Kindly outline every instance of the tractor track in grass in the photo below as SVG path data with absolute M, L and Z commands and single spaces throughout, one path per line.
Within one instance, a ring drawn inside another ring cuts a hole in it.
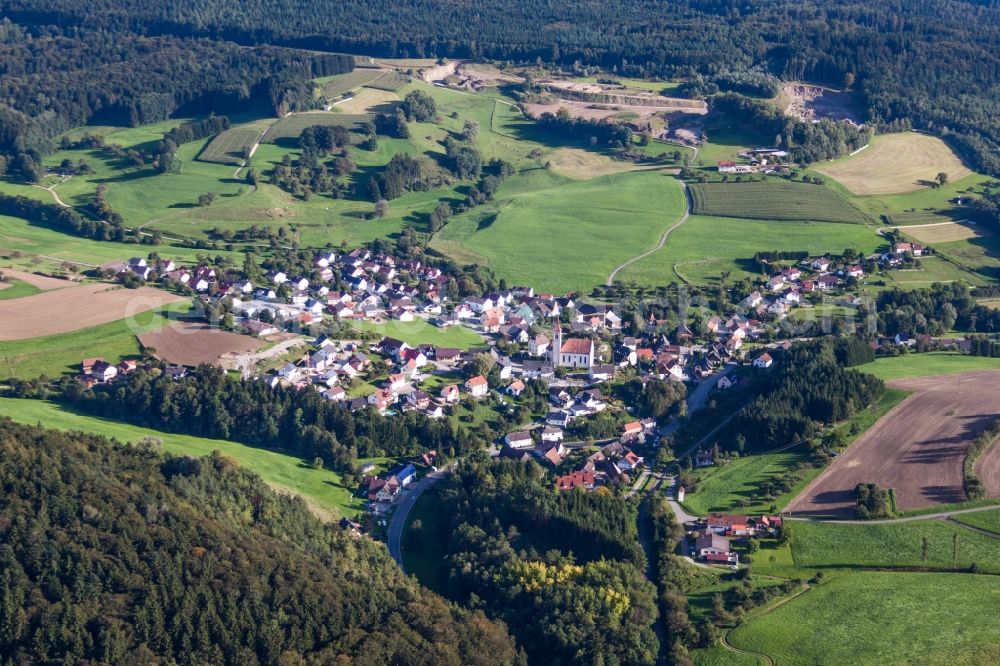
M 619 272 L 630 265 L 653 254 L 662 249 L 667 239 L 671 233 L 685 223 L 691 214 L 692 208 L 691 196 L 688 188 L 685 182 L 678 180 L 685 195 L 686 208 L 680 220 L 664 231 L 655 247 L 649 250 L 629 259 L 618 266 L 610 273 L 605 283 L 606 286 L 612 286 Z

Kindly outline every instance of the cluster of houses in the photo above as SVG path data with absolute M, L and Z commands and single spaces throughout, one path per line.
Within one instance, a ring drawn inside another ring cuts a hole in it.
M 740 152 L 739 156 L 746 163 L 738 163 L 734 161 L 719 161 L 716 168 L 720 173 L 729 174 L 772 173 L 784 172 L 787 168 L 788 152 L 780 149 L 770 148 L 755 148 Z
M 747 540 L 753 537 L 775 536 L 783 523 L 780 517 L 762 515 L 758 517 L 711 513 L 697 524 L 695 530 L 688 535 L 691 545 L 691 556 L 711 564 L 739 565 L 739 556 L 731 546 L 735 540 Z M 682 498 L 679 491 L 678 498 Z
M 79 379 L 85 386 L 90 387 L 100 384 L 106 384 L 121 380 L 137 370 L 140 366 L 138 361 L 129 359 L 123 360 L 116 364 L 109 363 L 104 358 L 97 357 L 93 358 L 86 358 L 81 361 L 81 371 Z M 166 375 L 173 379 L 183 378 L 187 373 L 187 369 L 182 366 L 168 365 L 166 369 Z
M 570 491 L 580 488 L 590 491 L 599 487 L 631 483 L 635 475 L 644 465 L 644 458 L 621 442 L 613 442 L 586 457 L 579 469 L 556 476 L 554 486 L 557 491 Z

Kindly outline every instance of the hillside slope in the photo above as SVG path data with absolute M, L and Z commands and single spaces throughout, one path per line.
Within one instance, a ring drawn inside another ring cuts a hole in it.
M 299 501 L 272 494 L 260 481 L 220 455 L 205 459 L 163 458 L 152 446 L 121 447 L 99 437 L 59 433 L 0 420 L 0 653 L 13 663 L 218 664 L 515 664 L 521 659 L 502 625 L 457 608 L 405 578 L 381 545 L 321 525 Z

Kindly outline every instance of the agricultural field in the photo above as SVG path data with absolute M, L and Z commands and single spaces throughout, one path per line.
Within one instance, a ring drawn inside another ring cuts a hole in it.
M 914 132 L 904 132 L 877 136 L 867 148 L 853 156 L 839 159 L 813 168 L 813 170 L 835 179 L 856 195 L 868 195 L 891 194 L 918 191 L 931 186 L 939 172 L 947 173 L 951 181 L 962 179 L 972 173 L 946 143 L 939 138 Z
M 154 357 L 170 363 L 188 366 L 196 366 L 204 363 L 220 366 L 223 355 L 251 352 L 255 351 L 264 345 L 264 341 L 250 336 L 226 331 L 200 322 L 185 322 L 177 321 L 168 326 L 139 335 L 139 341 L 144 348 L 155 349 Z
M 348 98 L 336 103 L 335 108 L 338 113 L 353 115 L 375 113 L 388 113 L 394 111 L 400 100 L 399 96 L 394 92 L 389 90 L 369 88 L 365 88 Z
M 400 340 L 412 346 L 423 344 L 431 344 L 436 346 L 466 349 L 484 344 L 483 338 L 479 334 L 464 326 L 457 325 L 446 328 L 436 327 L 421 319 L 416 319 L 410 322 L 391 320 L 380 323 L 365 321 L 352 322 L 351 326 L 361 331 L 368 332 L 373 332 L 383 337 L 392 337 Z
M 928 352 L 907 354 L 902 356 L 878 358 L 873 362 L 855 368 L 872 374 L 886 381 L 908 378 L 963 373 L 975 370 L 1000 370 L 1000 359 L 985 357 L 972 356 L 956 352 Z
M 366 88 L 389 91 L 394 93 L 398 92 L 404 87 L 410 83 L 410 77 L 402 72 L 393 70 L 385 72 L 378 78 L 365 84 Z
M 920 225 L 900 226 L 894 228 L 921 243 L 936 246 L 941 243 L 960 241 L 992 235 L 988 229 L 981 228 L 973 222 L 967 221 L 947 221 Z
M 10 300 L 34 295 L 41 292 L 39 288 L 26 281 L 12 278 L 7 278 L 5 282 L 0 282 L 0 300 Z
M 173 315 L 186 313 L 189 307 L 188 302 L 176 302 L 169 307 L 96 326 L 59 334 L 4 342 L 0 342 L 0 380 L 11 378 L 29 379 L 44 375 L 55 378 L 66 373 L 79 373 L 81 361 L 85 358 L 100 356 L 111 362 L 141 357 L 141 349 L 135 335 L 169 325 Z
M 131 318 L 146 311 L 158 309 L 167 304 L 187 300 L 173 294 L 150 287 L 131 289 L 105 283 L 87 283 L 39 293 L 32 296 L 0 302 L 0 341 L 10 341 L 59 334 L 95 326 L 124 318 Z
M 316 82 L 320 87 L 324 96 L 330 100 L 334 100 L 351 91 L 374 82 L 383 77 L 388 70 L 368 68 L 360 68 L 347 73 L 317 79 Z
M 964 570 L 975 563 L 982 572 L 1000 573 L 1000 561 L 997 557 L 1000 540 L 939 519 L 928 519 L 905 522 L 879 523 L 875 522 L 843 523 L 789 521 L 792 533 L 791 548 L 795 564 L 805 571 L 817 568 L 903 568 L 919 567 L 942 570 Z M 927 539 L 927 558 L 923 557 L 923 540 Z M 976 512 L 962 515 L 975 516 Z M 957 534 L 957 555 L 955 552 Z
M 603 282 L 616 266 L 627 259 L 655 246 L 660 235 L 682 216 L 684 208 L 683 194 L 677 182 L 663 173 L 650 171 L 607 175 L 587 181 L 565 182 L 549 189 L 518 193 L 502 188 L 495 205 L 479 207 L 471 213 L 453 219 L 438 235 L 449 244 L 434 246 L 451 255 L 456 248 L 472 261 L 476 257 L 510 282 L 532 284 L 538 289 L 560 292 L 577 290 L 586 291 Z
M 245 156 L 250 154 L 254 146 L 262 137 L 273 121 L 268 120 L 230 128 L 219 134 L 211 140 L 197 157 L 199 161 L 239 166 L 244 162 Z
M 996 393 L 1000 388 L 1000 371 L 973 371 L 962 374 L 895 380 L 889 386 L 914 393 L 879 421 L 842 454 L 788 506 L 788 512 L 809 515 L 851 517 L 855 506 L 855 487 L 860 483 L 874 483 L 894 490 L 898 510 L 907 511 L 962 502 L 967 499 L 963 483 L 963 463 L 970 441 L 996 419 Z
M 224 440 L 217 440 L 169 433 L 135 426 L 84 414 L 65 404 L 35 400 L 0 398 L 0 417 L 8 417 L 15 421 L 28 424 L 43 423 L 46 427 L 66 431 L 77 431 L 114 438 L 124 443 L 134 443 L 145 437 L 156 437 L 162 441 L 164 452 L 175 455 L 202 456 L 219 451 L 247 469 L 257 474 L 274 489 L 300 496 L 315 514 L 325 520 L 332 521 L 344 516 L 355 516 L 363 510 L 363 501 L 354 495 L 353 490 L 343 486 L 340 475 L 326 469 L 316 469 L 296 457 Z
M 1000 535 L 1000 508 L 995 509 L 960 514 L 952 516 L 952 520 L 967 525 L 995 533 Z
M 853 248 L 866 254 L 888 246 L 870 227 L 826 222 L 773 222 L 725 217 L 692 216 L 672 233 L 662 249 L 628 267 L 619 274 L 619 282 L 657 285 L 678 282 L 701 284 L 717 282 L 722 272 L 729 272 L 731 281 L 746 277 L 759 278 L 761 274 L 752 267 L 752 257 L 758 251 L 805 251 L 811 254 L 840 253 L 846 248 Z
M 824 582 L 771 612 L 754 617 L 731 633 L 730 640 L 737 648 L 769 655 L 774 663 L 790 666 L 829 664 L 881 665 L 886 664 L 924 664 L 930 666 L 985 666 L 1000 660 L 1000 616 L 993 612 L 1000 589 L 1000 579 L 990 576 L 872 572 L 859 572 Z
M 630 162 L 619 160 L 591 151 L 579 148 L 559 148 L 551 152 L 547 159 L 550 165 L 551 170 L 560 175 L 577 180 L 587 180 L 606 175 L 636 170 L 636 166 Z
M 309 111 L 305 112 L 288 114 L 269 128 L 262 139 L 262 143 L 276 143 L 284 139 L 291 139 L 298 138 L 306 127 L 318 125 L 327 126 L 342 126 L 352 129 L 359 127 L 363 122 L 370 121 L 372 117 L 367 114 L 354 114 L 319 111 Z
M 797 221 L 802 220 L 863 224 L 866 220 L 861 212 L 844 197 L 826 186 L 789 181 L 782 179 L 769 179 L 764 181 L 733 183 L 712 182 L 708 183 L 696 183 L 689 185 L 692 198 L 694 214 L 732 217 L 748 219 L 781 220 Z

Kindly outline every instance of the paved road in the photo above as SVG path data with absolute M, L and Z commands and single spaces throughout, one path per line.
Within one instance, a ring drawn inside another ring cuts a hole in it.
M 689 391 L 686 401 L 687 405 L 687 414 L 690 415 L 703 408 L 716 385 L 718 380 L 734 371 L 738 365 L 734 363 L 729 363 L 717 372 L 712 374 L 698 382 L 693 390 Z M 681 424 L 680 419 L 676 419 L 669 424 L 660 429 L 660 436 L 669 436 L 678 430 Z
M 618 273 L 629 265 L 649 256 L 661 249 L 672 232 L 686 222 L 692 210 L 691 197 L 686 184 L 683 181 L 679 181 L 685 196 L 686 208 L 680 220 L 666 230 L 661 236 L 657 244 L 654 248 L 636 256 L 626 261 L 614 269 L 609 275 L 606 281 L 606 286 L 612 286 Z
M 388 526 L 388 548 L 391 556 L 405 573 L 401 550 L 402 535 L 406 524 L 408 515 L 422 493 L 450 474 L 451 468 L 449 467 L 427 475 L 418 481 L 411 484 L 396 504 Z

